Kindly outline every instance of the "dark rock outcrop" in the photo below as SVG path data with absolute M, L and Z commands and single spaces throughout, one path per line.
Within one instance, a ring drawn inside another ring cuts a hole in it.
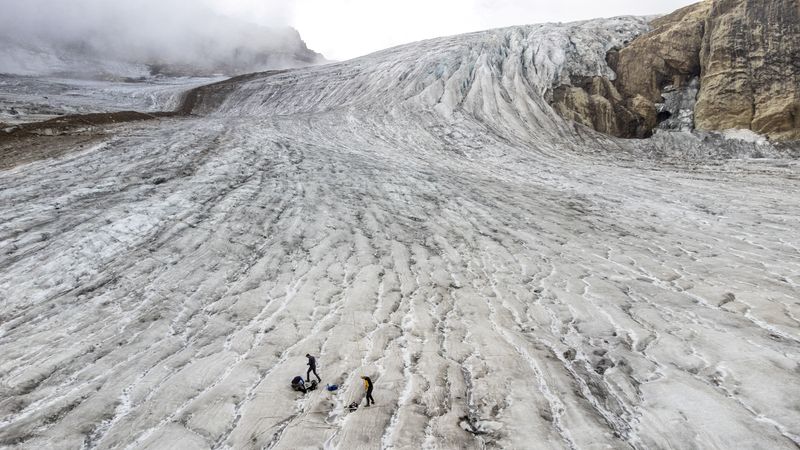
M 553 107 L 561 116 L 587 126 L 604 133 L 622 137 L 646 137 L 650 135 L 657 121 L 656 109 L 641 96 L 628 99 L 623 98 L 613 83 L 605 77 L 596 76 L 572 79 L 572 85 L 562 85 L 554 90 L 553 99 Z

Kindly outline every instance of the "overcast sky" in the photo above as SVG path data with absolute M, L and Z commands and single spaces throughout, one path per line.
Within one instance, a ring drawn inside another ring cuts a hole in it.
M 396 45 L 428 38 L 506 26 L 554 21 L 568 21 L 622 15 L 643 15 L 667 13 L 698 0 L 293 0 L 208 0 L 219 10 L 248 20 L 269 24 L 287 23 L 298 29 L 309 47 L 331 59 L 344 60 Z
M 98 44 L 110 45 L 118 41 L 130 44 L 127 51 L 135 51 L 137 46 L 152 52 L 172 47 L 179 55 L 184 41 L 198 35 L 208 34 L 216 41 L 236 41 L 235 33 L 218 31 L 212 28 L 209 14 L 222 14 L 262 25 L 275 26 L 290 25 L 297 29 L 310 48 L 323 54 L 329 59 L 344 60 L 396 45 L 434 37 L 506 26 L 554 21 L 564 22 L 584 19 L 622 15 L 645 15 L 667 13 L 696 0 L 0 0 L 0 35 L 11 34 L 23 40 L 44 34 L 57 41 L 79 36 Z

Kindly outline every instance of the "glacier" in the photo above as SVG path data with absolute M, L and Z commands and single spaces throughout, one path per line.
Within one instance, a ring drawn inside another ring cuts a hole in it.
M 129 81 L 114 81 L 75 79 L 53 77 L 4 75 L 0 73 L 0 122 L 9 126 L 46 120 L 66 115 L 128 111 L 133 110 L 146 113 L 177 109 L 182 97 L 188 89 L 219 81 L 224 78 L 183 77 L 179 78 L 153 77 L 145 77 Z
M 442 448 L 798 448 L 800 441 L 797 383 L 800 372 L 800 166 L 793 150 L 736 135 L 661 130 L 649 140 L 619 140 L 562 120 L 547 104 L 551 89 L 575 75 L 612 75 L 604 54 L 647 30 L 647 18 L 625 17 L 573 23 L 523 26 L 435 39 L 393 48 L 350 61 L 300 69 L 253 74 L 198 88 L 192 95 L 192 116 L 114 126 L 107 135 L 58 156 L 0 170 L 0 446 L 31 449 L 180 448 Z M 318 390 L 303 396 L 289 389 L 289 380 L 305 371 L 305 353 L 316 355 L 323 384 L 339 384 L 339 391 Z M 363 398 L 362 374 L 374 379 L 376 405 L 350 412 L 346 406 Z

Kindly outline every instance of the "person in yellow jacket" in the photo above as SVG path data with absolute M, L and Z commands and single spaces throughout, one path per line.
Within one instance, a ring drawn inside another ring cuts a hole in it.
M 372 396 L 373 386 L 372 380 L 367 376 L 360 377 L 364 380 L 364 384 L 366 392 L 366 404 L 367 408 L 371 404 L 376 404 Z

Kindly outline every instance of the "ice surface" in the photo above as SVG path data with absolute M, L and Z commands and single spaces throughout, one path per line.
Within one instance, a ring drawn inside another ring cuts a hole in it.
M 690 131 L 694 129 L 694 112 L 697 95 L 699 91 L 699 77 L 694 77 L 684 86 L 678 87 L 672 86 L 668 86 L 662 94 L 664 102 L 656 105 L 656 109 L 661 117 L 667 117 L 657 126 L 660 129 L 686 131 Z
M 149 78 L 127 82 L 118 82 L 53 78 L 42 78 L 8 75 L 0 75 L 0 122 L 11 124 L 40 121 L 67 114 L 83 114 L 101 112 L 133 110 L 144 112 L 165 111 L 172 110 L 177 107 L 183 93 L 189 89 L 220 80 L 215 78 Z
M 747 156 L 753 147 L 780 156 L 769 144 L 727 142 L 689 133 L 660 132 L 649 141 L 620 141 L 562 121 L 546 104 L 549 88 L 572 73 L 603 73 L 605 50 L 647 28 L 644 19 L 624 18 L 574 24 L 521 27 L 426 41 L 339 64 L 254 77 L 235 88 L 201 98 L 197 117 L 128 125 L 93 148 L 0 171 L 0 445 L 24 448 L 720 448 L 796 448 L 800 442 L 797 382 L 800 371 L 800 233 L 800 166 L 790 159 L 699 159 L 708 156 Z M 289 389 L 289 379 L 305 371 L 305 353 L 317 354 L 322 381 L 342 387 L 335 393 L 319 390 L 303 396 Z M 345 406 L 363 398 L 362 374 L 374 379 L 376 405 L 350 413 Z

